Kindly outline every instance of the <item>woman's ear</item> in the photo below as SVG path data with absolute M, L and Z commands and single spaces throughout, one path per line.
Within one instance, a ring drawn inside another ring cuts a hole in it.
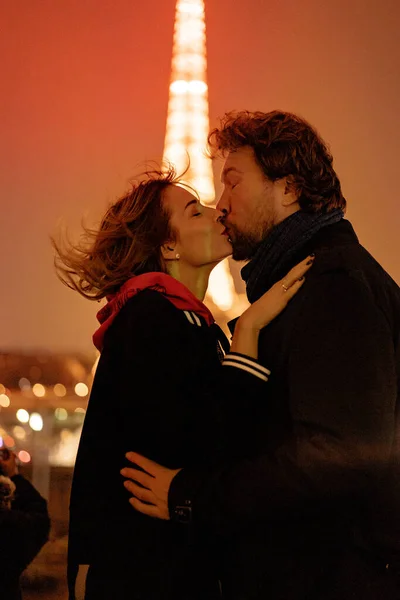
M 176 259 L 176 250 L 173 243 L 172 242 L 168 242 L 161 247 L 161 252 L 164 259 L 165 260 L 172 260 Z

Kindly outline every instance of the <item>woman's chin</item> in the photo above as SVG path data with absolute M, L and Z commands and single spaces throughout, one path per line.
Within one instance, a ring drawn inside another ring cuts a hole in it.
M 224 260 L 232 255 L 232 249 L 229 250 L 231 251 L 227 251 L 223 253 L 221 253 L 211 262 L 213 262 L 215 266 L 219 264 Z
M 218 256 L 218 262 L 219 262 L 232 255 L 233 250 L 232 247 L 231 243 L 226 238 L 226 242 L 222 248 L 221 247 L 221 251 Z

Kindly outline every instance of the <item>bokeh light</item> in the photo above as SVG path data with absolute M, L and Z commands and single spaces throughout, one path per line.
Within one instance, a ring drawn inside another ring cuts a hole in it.
M 54 413 L 56 419 L 62 421 L 67 419 L 68 417 L 68 413 L 66 409 L 64 408 L 57 408 Z
M 59 397 L 64 397 L 66 394 L 66 387 L 62 384 L 60 383 L 56 383 L 53 389 L 55 395 Z
M 84 383 L 80 382 L 75 385 L 75 392 L 78 396 L 83 397 L 84 397 L 88 394 L 89 390 L 87 385 Z
M 43 421 L 42 416 L 38 413 L 33 413 L 30 415 L 29 424 L 33 431 L 41 431 L 43 428 Z
M 3 438 L 4 445 L 11 448 L 15 446 L 15 442 L 13 438 L 11 436 L 7 435 Z
M 35 396 L 40 397 L 44 397 L 46 393 L 45 387 L 41 384 L 40 383 L 36 383 L 33 387 L 32 390 Z
M 31 457 L 29 453 L 29 452 L 22 450 L 20 452 L 19 450 L 17 457 L 18 455 L 19 460 L 24 463 L 27 463 L 31 461 Z
M 18 420 L 22 423 L 28 423 L 29 419 L 29 412 L 24 409 L 20 409 L 16 412 L 16 416 Z
M 18 425 L 13 428 L 13 433 L 15 437 L 19 440 L 24 440 L 26 437 L 26 432 L 24 428 Z
M 30 390 L 31 389 L 31 385 L 29 380 L 26 378 L 24 377 L 19 380 L 19 386 L 22 391 Z
M 3 407 L 7 407 L 10 405 L 10 401 L 9 397 L 5 394 L 3 393 L 1 394 L 0 395 L 0 406 Z

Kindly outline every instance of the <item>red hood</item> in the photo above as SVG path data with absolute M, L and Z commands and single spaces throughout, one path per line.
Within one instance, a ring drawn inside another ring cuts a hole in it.
M 97 314 L 97 318 L 101 325 L 96 331 L 93 336 L 93 342 L 97 349 L 101 351 L 103 347 L 103 342 L 105 333 L 110 326 L 120 310 L 125 305 L 128 300 L 139 292 L 145 289 L 153 289 L 161 293 L 173 304 L 180 310 L 188 310 L 194 312 L 205 319 L 209 326 L 214 322 L 214 318 L 208 308 L 198 299 L 192 293 L 188 288 L 168 274 L 157 272 L 151 272 L 129 278 L 121 287 L 118 292 L 107 298 L 108 302 Z

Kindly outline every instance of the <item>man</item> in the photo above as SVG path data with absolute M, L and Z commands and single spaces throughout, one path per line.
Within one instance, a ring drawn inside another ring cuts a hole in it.
M 224 539 L 222 589 L 224 597 L 234 600 L 266 599 L 271 600 L 371 600 L 400 598 L 400 528 L 397 515 L 400 505 L 398 428 L 396 424 L 400 374 L 400 289 L 359 242 L 350 223 L 343 218 L 346 205 L 330 152 L 315 130 L 301 118 L 285 112 L 227 114 L 220 127 L 209 136 L 213 150 L 226 158 L 222 176 L 224 191 L 217 207 L 224 212 L 235 260 L 251 260 L 242 271 L 250 302 L 254 302 L 294 264 L 312 252 L 316 262 L 306 277 L 305 286 L 280 317 L 260 333 L 259 360 L 272 371 L 264 396 L 249 406 L 243 397 L 243 407 L 252 414 L 251 432 L 243 431 L 243 460 L 216 465 L 212 472 L 199 468 L 171 471 L 131 452 L 127 457 L 147 473 L 124 468 L 122 474 L 132 479 L 124 484 L 135 496 L 130 500 L 135 509 L 151 516 L 184 521 L 194 534 L 205 523 Z
M 15 454 L 4 447 L 0 452 L 0 470 L 2 482 L 0 493 L 0 599 L 5 600 L 19 600 L 21 596 L 19 588 L 19 578 L 22 572 L 35 557 L 48 539 L 50 524 L 46 501 L 32 485 L 28 480 L 18 473 Z

